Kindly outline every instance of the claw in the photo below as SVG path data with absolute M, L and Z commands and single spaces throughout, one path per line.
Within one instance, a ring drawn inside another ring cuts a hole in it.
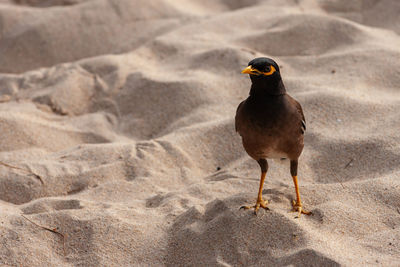
M 242 206 L 238 209 L 240 210 L 243 209 L 245 210 L 254 208 L 254 214 L 257 215 L 257 213 L 260 207 L 265 208 L 263 209 L 269 210 L 268 206 L 267 208 L 268 201 L 266 199 L 265 201 L 261 199 L 262 200 L 257 200 L 256 204 L 253 206 Z
M 298 212 L 298 215 L 294 218 L 299 218 L 301 214 L 310 215 L 312 215 L 312 212 L 304 210 L 301 203 L 297 203 L 297 202 L 293 200 L 292 203 L 293 209 Z

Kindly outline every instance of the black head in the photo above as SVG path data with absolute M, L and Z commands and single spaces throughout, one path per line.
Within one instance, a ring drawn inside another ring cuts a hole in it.
M 285 93 L 285 89 L 281 78 L 280 71 L 278 64 L 273 60 L 269 58 L 264 57 L 260 57 L 252 60 L 248 63 L 248 67 L 243 70 L 242 73 L 249 74 L 252 81 L 252 89 L 251 94 L 256 92 L 264 94 L 275 95 L 280 95 Z
M 279 72 L 279 67 L 275 61 L 269 58 L 264 57 L 260 57 L 252 60 L 248 63 L 248 67 L 243 70 L 242 73 L 251 75 L 264 77 L 267 76 L 271 76 L 271 77 L 275 76 L 280 73 Z

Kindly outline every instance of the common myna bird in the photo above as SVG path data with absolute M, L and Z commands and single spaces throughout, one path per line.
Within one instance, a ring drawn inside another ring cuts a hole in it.
M 251 79 L 252 84 L 248 98 L 239 104 L 236 114 L 235 121 L 235 125 L 236 131 L 240 134 L 245 151 L 255 160 L 256 160 L 261 168 L 261 177 L 257 200 L 255 206 L 243 206 L 240 208 L 249 209 L 254 208 L 255 215 L 260 207 L 267 209 L 267 200 L 262 200 L 262 190 L 268 167 L 267 159 L 275 158 L 280 159 L 285 158 L 290 160 L 290 170 L 293 180 L 295 186 L 297 201 L 293 201 L 293 209 L 298 212 L 298 216 L 303 213 L 309 215 L 311 213 L 303 209 L 300 197 L 297 175 L 298 159 L 304 147 L 304 133 L 306 129 L 305 118 L 300 104 L 287 93 L 281 77 L 279 67 L 275 61 L 269 58 L 261 57 L 254 59 L 248 63 L 248 67 L 241 72 L 244 74 L 249 74 Z

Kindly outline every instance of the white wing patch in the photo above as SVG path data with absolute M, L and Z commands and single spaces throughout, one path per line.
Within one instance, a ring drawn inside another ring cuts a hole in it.
M 304 120 L 302 120 L 301 123 L 302 124 L 301 128 L 302 134 L 304 134 L 306 130 L 306 124 Z

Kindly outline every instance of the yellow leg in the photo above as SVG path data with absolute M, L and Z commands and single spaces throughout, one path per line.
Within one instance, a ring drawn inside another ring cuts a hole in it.
M 295 211 L 298 211 L 298 216 L 299 218 L 301 214 L 311 215 L 311 212 L 307 211 L 305 211 L 302 207 L 300 195 L 298 184 L 298 181 L 297 176 L 292 176 L 295 187 L 297 201 L 295 201 L 293 200 L 292 204 Z
M 265 180 L 266 174 L 266 172 L 262 172 L 260 182 L 258 194 L 257 200 L 255 205 L 253 206 L 243 206 L 239 208 L 242 209 L 249 209 L 254 208 L 254 214 L 257 214 L 257 212 L 259 209 L 261 207 L 268 210 L 269 208 L 267 207 L 268 201 L 262 199 L 262 193 L 263 185 Z

